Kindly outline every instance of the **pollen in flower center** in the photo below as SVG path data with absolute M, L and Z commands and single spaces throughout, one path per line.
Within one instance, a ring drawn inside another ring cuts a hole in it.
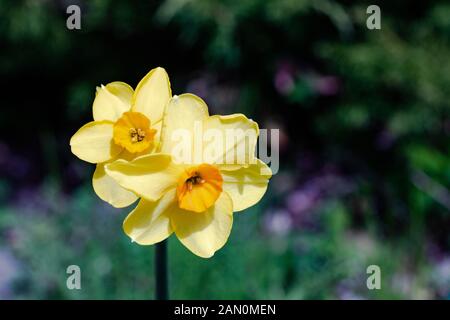
M 139 128 L 130 128 L 130 135 L 132 143 L 140 142 L 143 140 L 144 140 L 146 134 L 145 131 Z
M 207 181 L 203 179 L 198 172 L 195 172 L 193 176 L 187 179 L 185 183 L 186 183 L 188 190 L 190 191 L 192 190 L 194 185 L 202 184 L 206 182 Z
M 113 130 L 113 138 L 115 143 L 123 147 L 129 152 L 134 153 L 142 152 L 148 149 L 153 145 L 156 132 L 156 130 L 151 128 L 149 119 L 141 113 L 137 112 L 126 112 L 115 122 Z
M 202 164 L 198 166 L 189 168 L 179 177 L 179 182 L 177 188 L 177 198 L 179 207 L 183 209 L 195 212 L 203 212 L 214 204 L 222 192 L 222 188 L 223 178 L 218 169 L 214 166 L 207 164 Z

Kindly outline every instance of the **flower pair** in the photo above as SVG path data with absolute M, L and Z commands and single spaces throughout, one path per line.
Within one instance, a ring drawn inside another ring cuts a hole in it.
M 210 257 L 225 244 L 231 231 L 234 212 L 243 210 L 257 203 L 265 193 L 271 172 L 265 164 L 254 156 L 258 131 L 258 125 L 241 114 L 222 116 L 209 116 L 208 109 L 203 100 L 191 93 L 172 97 L 168 77 L 164 69 L 156 68 L 149 72 L 141 81 L 134 92 L 129 86 L 121 82 L 114 82 L 99 88 L 93 105 L 94 121 L 83 126 L 71 139 L 72 152 L 83 160 L 98 164 L 92 180 L 94 189 L 100 198 L 116 207 L 124 207 L 141 198 L 137 206 L 126 218 L 123 225 L 124 231 L 133 241 L 143 245 L 149 245 L 162 241 L 174 233 L 189 250 L 201 257 Z

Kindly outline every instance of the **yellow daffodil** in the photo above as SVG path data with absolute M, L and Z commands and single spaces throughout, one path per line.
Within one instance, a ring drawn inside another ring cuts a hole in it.
M 241 211 L 257 203 L 265 193 L 271 173 L 270 169 L 260 160 L 254 157 L 257 136 L 259 132 L 257 124 L 240 114 L 225 116 L 209 116 L 206 104 L 199 98 L 190 94 L 183 94 L 170 100 L 165 112 L 161 137 L 161 153 L 143 156 L 131 161 L 120 159 L 106 165 L 106 172 L 123 187 L 142 197 L 138 205 L 126 218 L 123 225 L 124 231 L 132 240 L 142 245 L 150 245 L 164 240 L 174 232 L 180 241 L 193 253 L 204 258 L 210 257 L 225 244 L 231 231 L 233 220 L 233 211 Z M 240 130 L 251 134 L 230 141 L 221 138 Z M 185 141 L 199 141 L 202 154 L 196 151 L 197 146 L 175 141 L 174 137 L 186 139 Z M 191 154 L 190 160 L 178 161 L 177 153 L 181 149 Z M 200 125 L 203 129 L 203 134 L 199 136 L 195 130 Z
M 70 140 L 71 150 L 76 156 L 85 161 L 97 164 L 93 177 L 93 187 L 98 196 L 115 207 L 126 207 L 138 199 L 136 194 L 119 186 L 115 181 L 105 173 L 105 164 L 118 159 L 124 159 L 131 160 L 137 157 L 154 152 L 158 149 L 164 110 L 171 97 L 171 90 L 168 76 L 164 68 L 155 68 L 148 73 L 139 83 L 135 91 L 127 84 L 123 82 L 113 82 L 97 88 L 96 96 L 93 105 L 93 121 L 88 123 L 79 129 Z

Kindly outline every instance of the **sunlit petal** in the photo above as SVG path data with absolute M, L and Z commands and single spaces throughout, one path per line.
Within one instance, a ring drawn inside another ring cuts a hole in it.
M 128 190 L 132 191 L 150 201 L 156 201 L 166 192 L 171 189 L 176 187 L 178 180 L 184 169 L 183 167 L 173 164 L 169 155 L 159 154 L 153 154 L 140 157 L 130 162 L 120 159 L 108 164 L 105 166 L 107 174 L 117 181 L 120 185 Z
M 150 245 L 161 241 L 170 236 L 173 231 L 170 222 L 169 213 L 175 204 L 174 200 L 175 190 L 170 190 L 159 201 L 152 202 L 142 199 L 134 210 L 128 215 L 123 224 L 123 228 L 126 234 L 135 242 L 142 245 Z
M 96 193 L 103 201 L 107 202 L 116 208 L 120 208 L 128 206 L 135 202 L 138 198 L 134 193 L 123 188 L 112 178 L 106 174 L 103 162 L 102 164 L 97 164 L 97 166 L 92 179 L 93 184 L 93 188 Z
M 258 159 L 256 163 L 250 165 L 246 168 L 242 168 L 231 171 L 222 170 L 221 172 L 223 179 L 223 190 L 229 194 L 233 202 L 233 207 L 234 211 L 241 211 L 259 202 L 267 190 L 268 183 L 271 176 L 271 172 L 269 167 L 265 163 Z
M 190 251 L 199 256 L 205 258 L 209 258 L 226 243 L 232 229 L 233 217 L 233 206 L 231 198 L 223 191 L 215 204 L 206 211 L 201 213 L 197 213 L 176 208 L 170 215 L 171 224 L 178 238 Z
M 70 141 L 71 149 L 76 156 L 85 161 L 92 163 L 99 163 L 108 161 L 117 155 L 122 151 L 121 147 L 116 145 L 113 141 L 113 123 L 109 121 L 94 121 L 85 125 L 76 132 L 72 137 Z
M 152 123 L 156 123 L 162 119 L 165 108 L 172 94 L 168 75 L 164 68 L 158 67 L 159 68 L 152 69 L 139 83 L 132 98 L 132 107 L 131 111 L 140 112 L 149 118 Z
M 107 120 L 115 122 L 124 112 L 129 110 L 131 106 L 131 100 L 133 93 L 133 89 L 127 84 L 123 82 L 112 82 L 105 86 L 97 87 L 96 96 L 93 105 L 93 117 L 95 121 Z

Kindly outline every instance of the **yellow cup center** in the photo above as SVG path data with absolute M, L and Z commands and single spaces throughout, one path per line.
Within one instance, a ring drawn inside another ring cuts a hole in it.
M 137 153 L 142 152 L 150 148 L 154 142 L 154 137 L 157 131 L 151 128 L 149 119 L 141 113 L 137 112 L 126 112 L 115 122 L 113 130 L 113 139 L 116 144 L 121 146 L 131 153 Z
M 203 212 L 212 206 L 216 202 L 222 191 L 223 178 L 222 177 L 219 170 L 214 166 L 207 164 L 203 164 L 186 169 L 185 171 L 179 179 L 177 190 L 177 198 L 179 207 L 183 209 L 195 212 Z

